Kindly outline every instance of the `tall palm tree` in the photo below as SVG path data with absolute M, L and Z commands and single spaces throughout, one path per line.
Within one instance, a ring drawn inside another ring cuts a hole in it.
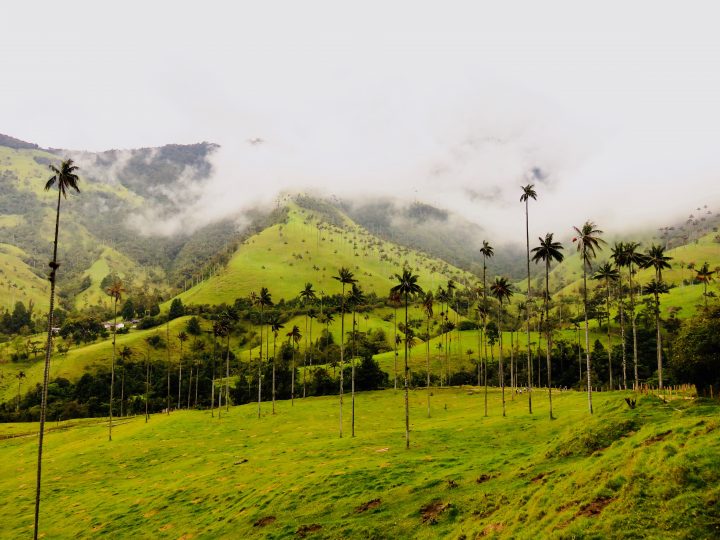
M 592 279 L 600 281 L 604 281 L 606 292 L 607 331 L 608 369 L 609 367 L 609 384 L 610 390 L 613 390 L 612 351 L 610 324 L 611 319 L 610 310 L 610 301 L 611 283 L 616 283 L 619 279 L 619 273 L 617 269 L 613 267 L 610 262 L 606 262 L 598 267 Z
M 113 410 L 114 388 L 115 361 L 116 351 L 117 317 L 117 304 L 121 299 L 124 289 L 121 281 L 116 279 L 106 291 L 113 301 L 113 334 L 112 345 L 111 368 L 110 402 L 109 405 L 109 426 L 108 440 L 112 442 L 112 424 L 113 418 L 112 414 Z
M 123 346 L 123 347 L 118 354 L 122 364 L 121 388 L 120 411 L 120 416 L 123 417 L 124 393 L 125 367 L 128 360 L 132 357 L 133 353 L 132 349 L 127 346 Z
M 308 310 L 309 326 L 309 334 L 310 350 L 309 363 L 312 367 L 312 349 L 313 345 L 312 336 L 312 332 L 313 320 L 318 316 L 316 311 L 313 307 Z
M 655 269 L 655 283 L 652 282 L 646 286 L 646 292 L 651 291 L 654 296 L 655 302 L 656 336 L 656 350 L 658 370 L 658 375 L 659 389 L 663 389 L 662 364 L 662 347 L 660 327 L 660 304 L 659 295 L 667 292 L 668 288 L 663 282 L 662 277 L 662 270 L 671 268 L 669 261 L 673 258 L 665 255 L 663 246 L 659 245 L 652 245 L 647 252 L 644 267 Z
M 553 419 L 552 398 L 551 359 L 552 337 L 551 326 L 549 316 L 549 272 L 552 261 L 562 262 L 564 255 L 560 252 L 563 248 L 562 244 L 553 240 L 553 233 L 546 233 L 545 238 L 539 238 L 539 246 L 532 249 L 533 254 L 533 260 L 536 264 L 540 261 L 543 261 L 545 266 L 545 296 L 544 300 L 547 349 L 546 354 L 546 360 L 548 384 L 549 408 L 550 419 Z
M 291 380 L 291 403 L 294 407 L 295 384 L 295 359 L 296 349 L 302 337 L 298 326 L 294 325 L 291 331 L 287 335 L 288 338 L 292 346 L 292 357 Z
M 339 435 L 341 438 L 343 433 L 342 418 L 343 392 L 344 380 L 343 382 L 344 360 L 344 326 L 345 304 L 345 287 L 357 281 L 351 271 L 345 267 L 341 267 L 338 272 L 337 276 L 332 277 L 341 283 L 342 290 L 341 297 L 341 320 L 340 355 L 340 374 L 339 397 Z
M 230 338 L 233 331 L 239 320 L 239 312 L 232 306 L 224 308 L 220 315 L 226 329 L 226 366 L 225 389 L 225 393 L 226 411 L 229 411 L 229 401 L 230 361 Z
M 630 297 L 630 309 L 631 325 L 633 337 L 634 384 L 634 389 L 637 391 L 639 387 L 638 366 L 638 355 L 637 332 L 635 302 L 635 287 L 633 281 L 636 269 L 642 267 L 645 263 L 645 255 L 639 251 L 640 244 L 632 241 L 624 244 L 616 260 L 616 264 L 628 268 L 628 278 Z
M 499 353 L 499 379 L 502 395 L 502 402 L 503 416 L 506 416 L 505 401 L 505 395 L 504 391 L 505 387 L 504 376 L 503 353 L 502 334 L 501 324 L 502 318 L 503 300 L 509 301 L 513 294 L 512 286 L 505 277 L 497 277 L 490 288 L 493 295 L 499 302 L 498 315 Z
M 273 334 L 272 380 L 272 414 L 275 414 L 276 386 L 276 344 L 279 331 L 285 326 L 280 321 L 279 315 L 274 315 L 269 322 L 271 330 Z
M 180 409 L 181 407 L 181 397 L 182 375 L 183 351 L 184 342 L 188 340 L 188 335 L 185 331 L 181 331 L 177 336 L 178 341 L 180 349 L 179 358 L 179 366 L 178 389 L 178 403 L 177 408 Z
M 260 343 L 258 369 L 258 418 L 262 417 L 261 416 L 262 381 L 262 350 L 263 328 L 264 321 L 263 317 L 265 308 L 273 306 L 271 295 L 266 287 L 262 287 L 260 293 L 256 297 L 256 304 L 260 309 Z
M 410 443 L 409 414 L 409 378 L 408 355 L 408 350 L 410 334 L 408 324 L 408 312 L 409 298 L 415 295 L 422 294 L 423 290 L 417 282 L 419 277 L 406 268 L 401 275 L 395 273 L 395 279 L 399 282 L 390 290 L 404 298 L 405 310 L 405 351 L 404 358 L 405 368 L 404 373 L 405 413 L 406 435 L 406 448 L 409 448 Z
M 591 374 L 591 363 L 589 341 L 588 306 L 587 295 L 587 272 L 592 269 L 592 260 L 596 258 L 597 252 L 602 249 L 600 246 L 606 242 L 598 236 L 604 232 L 596 228 L 596 224 L 590 221 L 586 221 L 581 228 L 573 227 L 577 236 L 573 238 L 573 242 L 577 244 L 577 250 L 581 256 L 583 272 L 583 299 L 585 326 L 586 362 L 587 385 L 589 412 L 593 414 L 592 397 Z
M 486 268 L 486 263 L 488 258 L 492 258 L 494 255 L 494 249 L 487 240 L 483 240 L 480 252 L 483 257 L 483 283 L 482 287 L 483 305 L 483 312 L 479 312 L 483 320 L 483 340 L 486 340 L 487 328 L 486 324 L 487 306 L 487 299 Z M 484 364 L 484 369 L 487 369 L 487 347 L 485 344 L 483 359 Z
M 219 317 L 213 324 L 213 363 L 212 382 L 211 405 L 211 416 L 214 416 L 214 406 L 215 402 L 216 370 L 218 346 L 218 337 L 223 338 L 229 331 L 228 321 L 222 317 Z M 221 410 L 220 395 L 218 398 L 218 418 L 221 418 Z M 222 383 L 220 386 L 220 393 L 222 390 Z
M 617 281 L 618 285 L 617 289 L 618 293 L 618 308 L 620 320 L 621 345 L 622 357 L 623 385 L 623 389 L 627 390 L 626 342 L 625 344 L 625 312 L 624 291 L 621 272 L 618 270 L 621 268 L 624 257 L 625 246 L 624 242 L 616 242 L 611 249 L 611 257 L 615 265 L 618 269 Z
M 367 300 L 361 288 L 355 283 L 353 283 L 349 292 L 347 300 L 351 307 L 352 313 L 352 341 L 353 347 L 351 363 L 351 436 L 355 437 L 355 368 L 356 346 L 356 317 L 357 309 Z
M 52 349 L 52 334 L 54 311 L 54 304 L 57 269 L 59 268 L 57 257 L 61 198 L 67 198 L 67 192 L 73 189 L 79 193 L 78 183 L 79 178 L 76 172 L 79 168 L 74 165 L 72 158 L 62 161 L 59 168 L 51 164 L 49 167 L 54 175 L 45 183 L 45 191 L 50 190 L 53 186 L 57 186 L 58 191 L 53 249 L 53 257 L 49 264 L 51 270 L 49 275 L 50 287 L 50 297 L 48 319 L 48 332 L 46 344 L 40 416 L 37 468 L 34 526 L 34 539 L 37 540 L 38 534 L 42 464 L 42 455 L 44 436 L 44 427 L 46 416 L 48 384 L 50 360 Z
M 530 273 L 530 258 L 529 235 L 529 199 L 537 200 L 537 194 L 532 183 L 522 187 L 523 192 L 519 201 L 525 203 L 526 231 L 526 250 L 527 272 L 527 291 L 526 312 L 527 357 L 528 375 L 528 401 L 529 413 L 532 414 L 532 366 L 530 342 L 530 298 L 531 294 Z
M 427 291 L 423 297 L 422 304 L 422 308 L 426 316 L 426 379 L 427 401 L 427 415 L 429 419 L 431 415 L 430 394 L 430 321 L 433 315 L 433 307 L 434 299 L 432 291 Z
M 710 270 L 708 262 L 704 262 L 704 263 L 699 269 L 695 269 L 696 275 L 696 280 L 700 282 L 704 285 L 704 306 L 707 310 L 707 300 L 708 296 L 707 289 L 708 285 L 713 279 L 713 275 L 715 272 Z
M 484 300 L 484 304 L 477 307 L 478 315 L 482 318 L 483 324 L 483 374 L 484 396 L 484 416 L 488 417 L 488 392 L 487 375 L 488 359 L 487 352 L 488 346 L 487 326 L 486 322 L 490 312 L 485 296 L 485 292 L 483 292 Z
M 307 303 L 311 303 L 316 300 L 317 296 L 311 283 L 306 283 L 303 289 L 299 294 L 303 304 L 306 308 L 305 313 L 305 342 L 303 362 L 303 397 L 306 397 L 306 377 L 308 350 L 308 327 L 309 311 L 306 306 Z

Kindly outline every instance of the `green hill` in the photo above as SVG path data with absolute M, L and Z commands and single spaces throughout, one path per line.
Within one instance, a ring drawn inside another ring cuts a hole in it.
M 185 411 L 154 415 L 146 425 L 141 417 L 121 419 L 108 443 L 106 424 L 95 419 L 47 425 L 40 530 L 48 538 L 120 537 L 169 538 L 519 538 L 715 538 L 720 531 L 720 429 L 718 404 L 675 399 L 665 403 L 652 396 L 642 397 L 635 411 L 627 408 L 620 392 L 595 394 L 596 415 L 587 414 L 585 394 L 565 391 L 553 398 L 557 419 L 548 421 L 545 394 L 537 393 L 535 415 L 528 415 L 522 402 L 508 402 L 508 417 L 502 418 L 497 390 L 490 395 L 490 417 L 482 417 L 482 394 L 471 388 L 432 391 L 432 418 L 426 418 L 426 392 L 411 392 L 411 449 L 405 450 L 402 393 L 388 390 L 357 395 L 357 437 L 338 438 L 337 396 L 279 403 L 274 417 L 266 403 L 260 420 L 254 404 L 233 408 L 219 420 L 206 411 Z M 35 425 L 0 425 L 0 434 L 13 437 L 0 441 L 0 459 L 6 466 L 0 477 L 0 497 L 13 503 L 0 506 L 1 538 L 31 535 L 36 452 Z
M 351 269 L 365 290 L 384 297 L 395 283 L 394 276 L 406 265 L 419 275 L 419 282 L 422 287 L 434 290 L 451 278 L 461 283 L 476 283 L 476 277 L 441 260 L 378 238 L 340 213 L 335 223 L 330 223 L 317 212 L 289 203 L 286 219 L 245 240 L 224 268 L 208 278 L 178 295 L 184 304 L 210 304 L 231 303 L 237 298 L 246 297 L 253 291 L 258 292 L 261 287 L 267 286 L 276 302 L 281 299 L 288 300 L 297 296 L 307 282 L 312 283 L 316 290 L 331 295 L 340 293 L 340 284 L 333 278 L 341 266 Z

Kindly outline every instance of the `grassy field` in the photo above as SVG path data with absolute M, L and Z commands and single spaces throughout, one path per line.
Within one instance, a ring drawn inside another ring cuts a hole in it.
M 35 313 L 47 311 L 49 304 L 49 284 L 32 271 L 30 267 L 24 261 L 25 254 L 21 249 L 11 245 L 0 243 L 0 307 L 12 311 L 16 302 L 21 301 L 27 306 L 29 301 L 33 301 L 35 308 Z
M 349 438 L 349 395 L 345 407 L 345 438 L 339 439 L 336 396 L 279 403 L 276 417 L 265 402 L 261 419 L 256 418 L 257 405 L 234 407 L 219 420 L 203 410 L 154 415 L 146 425 L 141 417 L 120 420 L 110 444 L 105 424 L 92 419 L 51 425 L 46 440 L 41 530 L 46 538 L 134 537 L 147 538 L 454 538 L 712 538 L 720 534 L 720 407 L 715 403 L 672 400 L 666 404 L 652 396 L 642 397 L 635 411 L 628 409 L 620 392 L 595 394 L 596 415 L 587 415 L 585 394 L 568 392 L 553 396 L 557 420 L 548 420 L 545 393 L 537 392 L 535 416 L 526 415 L 524 401 L 508 402 L 508 417 L 501 417 L 499 392 L 491 391 L 489 418 L 482 417 L 482 393 L 472 388 L 433 390 L 431 419 L 426 417 L 426 392 L 411 392 L 411 449 L 404 449 L 402 392 L 384 391 L 357 395 L 357 437 Z M 33 424 L 0 426 L 0 436 L 14 436 L 0 442 L 0 497 L 13 503 L 0 506 L 0 537 L 13 538 L 31 535 L 36 447 Z

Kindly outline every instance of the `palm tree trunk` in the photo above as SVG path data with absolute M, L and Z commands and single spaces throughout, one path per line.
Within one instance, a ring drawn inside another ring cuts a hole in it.
M 624 309 L 623 300 L 625 299 L 621 296 L 619 302 L 620 325 L 621 335 L 622 359 L 623 383 L 623 389 L 627 390 L 626 348 Z M 622 285 L 620 282 L 620 290 L 622 290 Z
M 398 350 L 397 335 L 398 337 L 397 328 L 397 307 L 395 304 L 394 315 L 394 319 L 393 317 L 394 323 L 394 390 L 397 390 L 397 368 Z
M 633 340 L 633 350 L 634 372 L 634 389 L 637 393 L 639 389 L 638 362 L 637 330 L 636 329 L 636 319 L 633 282 L 632 277 L 632 263 L 629 267 L 629 277 L 631 308 L 631 321 Z
M 484 416 L 487 417 L 488 415 L 488 385 L 487 378 L 488 362 L 487 351 L 488 347 L 486 329 L 486 317 L 487 316 L 483 315 L 484 337 L 484 357 L 483 368 L 484 390 Z
M 408 296 L 405 292 L 405 352 L 404 357 L 405 369 L 404 386 L 405 416 L 406 438 L 406 449 L 409 449 L 410 445 L 409 411 L 409 381 L 408 352 Z
M 609 380 L 609 384 L 611 392 L 614 387 L 613 383 L 612 360 L 612 348 L 611 341 L 610 322 L 611 318 L 610 313 L 610 282 L 606 278 L 606 289 L 607 287 L 606 296 L 607 326 L 608 354 Z
M 527 254 L 526 258 L 527 266 L 527 290 L 526 313 L 527 353 L 528 379 L 528 403 L 529 413 L 532 414 L 532 367 L 530 341 L 530 297 L 531 293 L 530 274 L 529 226 L 528 203 L 527 197 L 525 201 L 526 205 L 526 242 Z
M 428 314 L 427 320 L 427 324 L 426 359 L 426 380 L 427 402 L 427 416 L 429 419 L 431 415 L 430 382 L 430 329 L 430 317 Z
M 498 319 L 499 348 L 499 382 L 501 387 L 502 403 L 502 414 L 504 418 L 506 415 L 505 392 L 504 373 L 503 350 L 502 330 L 501 327 L 502 305 L 501 299 L 499 304 Z
M 276 393 L 276 343 L 277 335 L 275 332 L 274 337 L 273 357 L 272 368 L 272 414 L 275 415 L 276 413 L 275 409 Z
M 510 382 L 511 388 L 511 400 L 515 401 L 514 400 L 515 396 L 515 380 L 516 376 L 514 354 L 514 331 L 512 328 L 510 331 L 510 372 L 511 378 Z
M 43 378 L 43 386 L 41 402 L 40 421 L 38 441 L 38 451 L 36 485 L 35 509 L 34 522 L 34 539 L 37 540 L 38 536 L 41 483 L 42 463 L 42 456 L 44 436 L 44 428 L 46 416 L 50 358 L 52 350 L 52 332 L 54 312 L 54 302 L 57 265 L 57 254 L 61 195 L 62 191 L 58 185 L 58 196 L 56 214 L 56 219 L 53 250 L 53 258 L 50 265 L 51 270 L 49 278 L 50 284 L 50 296 L 48 320 L 48 334 L 46 343 L 45 360 Z
M 586 356 L 586 372 L 587 380 L 588 402 L 589 410 L 590 414 L 593 414 L 591 377 L 591 364 L 589 342 L 589 329 L 587 307 L 587 270 L 584 260 L 583 262 L 583 298 L 584 310 L 585 332 Z
M 228 327 L 228 334 L 226 338 L 227 339 L 226 344 L 226 376 L 225 393 L 225 397 L 226 411 L 230 412 L 229 411 L 229 356 L 230 350 L 229 352 L 230 336 L 230 330 Z
M 355 333 L 356 315 L 354 307 L 353 309 L 352 317 L 353 353 L 351 360 L 351 437 L 355 437 L 355 357 L 356 353 L 355 344 Z
M 340 379 L 339 388 L 339 437 L 342 438 L 343 434 L 343 423 L 342 410 L 343 406 L 344 366 L 344 310 L 345 306 L 344 285 L 343 283 L 342 289 L 341 312 L 341 325 L 340 348 L 340 374 L 339 381 Z
M 183 343 L 180 339 L 180 346 L 179 365 L 178 388 L 178 398 L 177 409 L 180 410 L 181 408 L 181 395 L 182 373 Z
M 187 407 L 188 411 L 190 408 L 191 399 L 192 385 L 192 379 L 193 367 L 191 363 L 190 367 L 190 371 L 188 383 L 188 390 Z
M 114 304 L 113 329 L 113 337 L 111 363 L 111 380 L 110 391 L 109 414 L 109 427 L 108 440 L 112 442 L 112 425 L 113 419 L 112 410 L 114 395 L 114 380 L 116 344 L 116 333 L 117 303 L 117 299 L 115 299 Z
M 549 415 L 551 420 L 555 418 L 553 417 L 552 398 L 552 390 L 551 367 L 551 354 L 552 340 L 549 316 L 549 256 L 546 260 L 546 284 L 545 307 L 546 340 L 547 344 L 546 359 L 548 387 L 549 409 Z
M 121 390 L 120 411 L 120 417 L 123 417 L 124 409 L 124 390 L 125 368 L 125 364 L 123 361 L 123 366 L 121 378 Z
M 303 361 L 303 398 L 307 397 L 306 396 L 306 379 L 307 363 L 308 341 L 308 317 L 306 311 L 305 318 L 305 343 Z
M 655 300 L 656 306 L 655 311 L 656 333 L 657 364 L 658 368 L 658 385 L 660 390 L 664 389 L 663 388 L 662 359 L 662 349 L 660 325 L 660 314 L 659 299 L 659 295 L 656 291 L 655 296 Z
M 170 349 L 169 326 L 169 318 L 166 325 L 166 331 L 167 353 L 167 401 L 166 399 L 167 415 L 171 414 L 170 413 L 170 376 L 171 372 L 170 361 Z
M 145 422 L 147 423 L 149 419 L 149 410 L 148 406 L 149 398 L 149 390 L 150 368 L 150 350 L 148 345 L 148 350 L 146 364 L 146 381 L 145 404 Z
M 262 356 L 263 334 L 263 307 L 261 303 L 260 324 L 260 337 L 259 352 L 258 375 L 258 419 L 262 418 L 261 417 L 261 403 L 262 381 Z
M 295 346 L 296 345 L 292 344 L 292 359 L 291 382 L 291 405 L 294 406 L 295 373 Z

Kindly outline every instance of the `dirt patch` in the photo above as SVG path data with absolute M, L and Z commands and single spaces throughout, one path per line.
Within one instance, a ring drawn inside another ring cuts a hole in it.
M 482 534 L 483 536 L 487 536 L 500 532 L 505 528 L 504 524 L 500 523 L 495 523 L 489 525 L 483 529 Z
M 271 524 L 275 522 L 277 518 L 274 516 L 266 516 L 256 521 L 253 525 L 255 527 L 263 527 Z
M 442 501 L 436 500 L 420 508 L 420 512 L 422 517 L 422 523 L 428 523 L 433 524 L 437 522 L 437 517 L 450 507 L 450 503 L 443 503 Z
M 536 483 L 541 482 L 546 476 L 550 475 L 555 471 L 552 471 L 548 472 L 540 473 L 531 479 L 531 482 Z
M 590 517 L 595 516 L 600 514 L 608 504 L 609 504 L 616 499 L 605 497 L 599 497 L 591 502 L 580 507 L 580 509 L 576 515 L 579 516 L 585 516 Z
M 233 463 L 233 465 L 238 465 L 243 464 L 248 462 L 248 459 L 246 458 L 244 458 L 240 460 Z
M 158 510 L 157 509 L 153 509 L 146 513 L 145 513 L 143 517 L 148 518 L 150 518 L 158 514 Z
M 169 523 L 163 526 L 158 529 L 159 531 L 164 532 L 173 528 L 174 527 L 172 523 Z
M 496 475 L 486 474 L 482 474 L 476 479 L 476 483 L 480 484 L 488 481 L 496 477 L 494 476 Z
M 379 453 L 387 452 L 389 449 L 389 447 L 386 447 L 375 450 L 375 451 Z
M 377 498 L 360 505 L 353 511 L 356 513 L 362 513 L 379 507 L 381 503 L 381 499 Z
M 448 488 L 451 489 L 457 488 L 458 486 L 457 482 L 454 480 L 450 479 L 449 481 L 448 479 Z
M 646 446 L 648 446 L 654 443 L 662 441 L 669 436 L 672 432 L 672 430 L 669 430 L 662 432 L 655 435 L 645 440 L 643 444 Z
M 309 534 L 321 530 L 322 526 L 318 524 L 312 524 L 308 525 L 303 525 L 297 530 L 296 534 L 302 538 L 306 537 Z

